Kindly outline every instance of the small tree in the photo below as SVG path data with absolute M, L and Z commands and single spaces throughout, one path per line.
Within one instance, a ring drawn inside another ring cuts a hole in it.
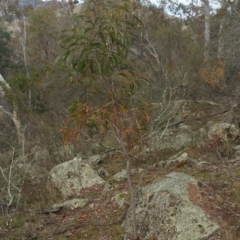
M 39 68 L 44 70 L 49 67 L 56 57 L 57 55 L 58 48 L 57 44 L 57 40 L 59 35 L 59 30 L 60 28 L 57 17 L 53 9 L 45 7 L 40 7 L 35 10 L 30 12 L 28 16 L 27 23 L 28 23 L 27 28 L 28 33 L 27 39 L 28 57 L 31 64 Z
M 68 119 L 71 125 L 63 128 L 65 142 L 78 139 L 84 131 L 88 131 L 92 134 L 97 133 L 111 133 L 117 141 L 122 151 L 127 167 L 127 178 L 131 196 L 131 206 L 134 238 L 137 239 L 137 228 L 134 201 L 134 191 L 130 175 L 131 171 L 130 166 L 131 158 L 130 154 L 134 146 L 141 144 L 142 137 L 145 132 L 148 119 L 147 106 L 143 99 L 136 97 L 137 90 L 140 88 L 143 79 L 140 75 L 131 65 L 128 60 L 128 49 L 134 37 L 132 33 L 140 26 L 140 22 L 133 14 L 133 6 L 131 0 L 124 0 L 120 2 L 116 2 L 111 0 L 89 0 L 86 4 L 85 9 L 83 14 L 77 17 L 71 29 L 63 32 L 61 39 L 61 44 L 65 51 L 64 58 L 75 73 L 71 77 L 78 80 L 83 86 L 83 92 L 82 96 L 77 103 L 71 104 L 70 109 L 71 113 Z

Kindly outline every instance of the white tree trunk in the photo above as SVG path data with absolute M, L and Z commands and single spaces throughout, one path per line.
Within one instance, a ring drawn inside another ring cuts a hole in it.
M 209 55 L 209 49 L 208 49 L 210 41 L 210 9 L 209 0 L 202 0 L 203 4 L 204 2 L 205 18 L 205 44 L 204 55 L 205 61 L 208 61 Z
M 16 129 L 17 134 L 18 138 L 18 142 L 21 148 L 21 153 L 23 157 L 25 154 L 25 139 L 24 132 L 22 126 L 21 121 L 18 114 L 17 108 L 15 103 L 13 103 L 13 112 L 8 111 L 8 110 L 1 105 L 0 106 L 0 111 L 1 111 L 10 117 L 13 122 Z M 4 87 L 5 88 L 10 90 L 11 89 L 7 82 L 5 80 L 0 73 L 0 82 L 3 87 L 0 91 L 2 92 L 1 95 L 3 98 L 5 95 Z
M 23 35 L 21 41 L 22 48 L 23 52 L 23 57 L 25 70 L 28 80 L 30 76 L 31 75 L 29 75 L 27 59 L 27 31 L 26 22 L 26 18 L 27 17 L 23 16 Z M 31 89 L 29 89 L 28 96 L 28 101 L 29 107 L 31 107 L 32 95 Z
M 218 47 L 218 59 L 221 59 L 223 55 L 224 47 L 224 43 L 222 35 L 223 30 L 224 26 L 225 19 L 223 19 L 225 18 L 221 19 L 219 28 L 219 32 Z M 228 6 L 226 0 L 221 0 L 221 8 L 223 9 L 227 9 Z
M 224 24 L 222 20 L 219 27 L 219 32 L 218 47 L 218 59 L 221 59 L 223 51 L 224 45 L 222 35 L 221 37 L 222 33 Z

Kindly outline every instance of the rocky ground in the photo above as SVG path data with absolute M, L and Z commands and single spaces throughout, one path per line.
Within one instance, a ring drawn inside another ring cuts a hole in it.
M 226 128 L 224 130 L 214 129 L 213 124 L 208 122 L 233 124 L 239 130 L 240 110 L 236 107 L 232 108 L 228 106 L 221 107 L 209 104 L 196 103 L 189 113 L 184 114 L 181 129 L 191 127 L 191 132 L 196 132 L 202 128 L 208 129 L 204 139 L 195 139 L 194 144 L 187 141 L 185 146 L 180 149 L 176 146 L 171 148 L 159 148 L 149 152 L 143 152 L 132 160 L 132 168 L 136 170 L 132 175 L 133 182 L 136 190 L 151 183 L 155 180 L 164 178 L 168 173 L 179 172 L 187 174 L 196 178 L 198 183 L 197 187 L 190 184 L 188 188 L 189 199 L 193 204 L 198 206 L 206 213 L 210 220 L 219 225 L 219 229 L 205 239 L 212 240 L 240 240 L 240 155 L 237 150 L 240 143 L 239 134 Z M 78 198 L 87 199 L 87 203 L 82 207 L 76 208 L 71 210 L 64 207 L 53 208 L 53 204 L 60 201 L 62 195 L 57 191 L 47 189 L 44 181 L 33 186 L 30 181 L 26 181 L 23 190 L 25 204 L 19 212 L 10 212 L 0 219 L 0 239 L 66 239 L 119 240 L 124 239 L 125 232 L 121 225 L 126 216 L 129 205 L 129 197 L 127 181 L 123 178 L 117 181 L 112 181 L 112 176 L 125 168 L 125 163 L 120 155 L 116 153 L 103 161 L 97 167 L 105 170 L 108 174 L 102 177 L 109 184 L 104 183 L 81 189 Z M 171 127 L 177 136 L 179 124 Z M 147 239 L 158 239 L 153 236 Z

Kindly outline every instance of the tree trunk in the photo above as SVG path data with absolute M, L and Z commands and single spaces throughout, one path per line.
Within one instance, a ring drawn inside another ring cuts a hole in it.
M 13 104 L 13 111 L 12 113 L 2 106 L 0 104 L 0 111 L 1 111 L 10 117 L 12 120 L 16 129 L 17 134 L 18 138 L 18 142 L 21 149 L 21 155 L 24 156 L 25 154 L 25 139 L 24 132 L 22 126 L 21 121 L 18 114 L 17 108 L 15 102 Z M 7 89 L 11 90 L 10 86 L 8 84 L 2 76 L 0 73 L 0 83 Z M 2 89 L 1 92 L 3 93 L 0 95 L 4 97 L 4 89 Z
M 210 9 L 209 0 L 202 0 L 203 4 L 204 2 L 205 18 L 205 41 L 204 58 L 206 62 L 207 62 L 209 58 L 209 49 L 208 49 L 210 41 Z
M 223 30 L 224 26 L 224 19 L 225 18 L 221 19 L 219 28 L 219 32 L 218 35 L 219 33 L 218 46 L 218 59 L 220 60 L 222 58 L 224 49 L 224 43 L 222 35 Z M 221 0 L 221 7 L 222 9 L 226 9 L 227 7 L 227 5 L 226 0 Z
M 27 58 L 27 35 L 26 22 L 26 18 L 27 17 L 23 16 L 23 35 L 21 43 L 23 52 L 23 57 L 25 70 L 27 78 L 29 79 L 30 77 L 28 69 Z M 28 96 L 28 102 L 30 108 L 31 106 L 31 102 L 32 94 L 31 89 L 29 89 Z

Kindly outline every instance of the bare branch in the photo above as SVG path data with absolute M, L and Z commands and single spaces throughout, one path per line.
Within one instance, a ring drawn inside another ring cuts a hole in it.
M 150 41 L 148 35 L 149 34 L 145 34 L 144 39 L 147 41 L 148 45 L 146 45 L 146 47 L 151 56 L 153 56 L 157 63 L 158 64 L 160 65 L 160 62 L 159 57 L 154 46 Z
M 5 109 L 4 107 L 0 105 L 0 111 L 4 112 L 6 114 L 10 117 L 13 118 L 13 114 Z
M 1 74 L 0 75 L 0 83 L 2 83 L 7 89 L 11 89 L 9 85 L 5 80 Z

